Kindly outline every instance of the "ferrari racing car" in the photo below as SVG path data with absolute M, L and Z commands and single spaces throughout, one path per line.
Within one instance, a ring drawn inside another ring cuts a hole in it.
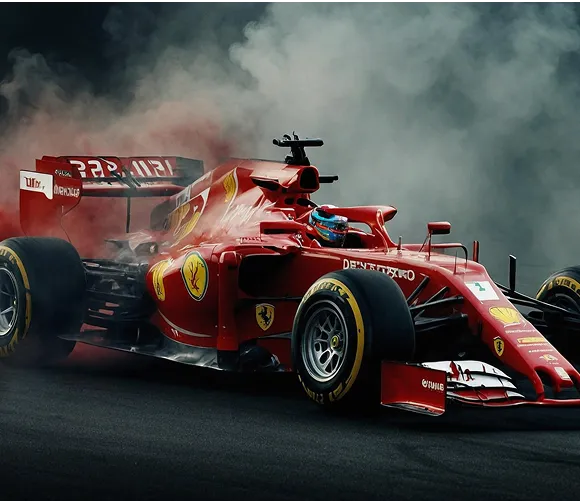
M 515 291 L 516 259 L 511 255 L 508 287 L 494 282 L 479 261 L 479 243 L 474 241 L 470 259 L 466 245 L 433 241 L 451 230 L 449 221 L 428 222 L 425 241 L 411 244 L 393 240 L 386 229 L 398 210 L 390 205 L 339 207 L 314 203 L 312 196 L 322 184 L 338 181 L 337 176 L 323 174 L 309 161 L 304 148 L 323 146 L 322 139 L 300 139 L 294 134 L 273 140 L 276 146 L 291 149 L 283 162 L 233 158 L 206 172 L 203 161 L 178 157 L 43 157 L 36 161 L 36 170 L 20 170 L 20 218 L 25 237 L 10 238 L 0 243 L 0 354 L 7 364 L 47 365 L 65 358 L 78 342 L 152 356 L 187 364 L 228 371 L 294 371 L 309 398 L 323 406 L 336 407 L 362 401 L 440 416 L 450 401 L 476 406 L 548 405 L 565 406 L 580 405 L 580 374 L 573 364 L 579 354 L 569 343 L 580 323 L 580 307 L 573 310 L 543 296 L 532 298 Z M 102 220 L 106 212 L 111 221 L 124 221 L 125 229 L 113 232 Z M 101 212 L 97 219 L 82 208 L 91 201 Z M 580 291 L 580 273 L 567 278 Z M 146 212 L 133 210 L 139 201 L 150 205 Z M 107 238 L 87 244 L 105 229 Z M 139 216 L 143 219 L 136 231 L 130 229 Z

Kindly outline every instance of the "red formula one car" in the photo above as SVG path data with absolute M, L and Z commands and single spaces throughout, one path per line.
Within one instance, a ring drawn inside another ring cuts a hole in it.
M 336 406 L 365 400 L 436 416 L 443 413 L 449 400 L 480 406 L 505 406 L 527 404 L 562 406 L 580 404 L 580 375 L 570 361 L 575 354 L 557 350 L 580 322 L 580 313 L 515 292 L 515 258 L 511 257 L 509 288 L 495 283 L 478 261 L 479 243 L 474 241 L 472 260 L 462 243 L 433 243 L 433 236 L 450 233 L 449 222 L 428 222 L 425 242 L 412 244 L 393 241 L 384 226 L 398 213 L 393 206 L 320 207 L 310 199 L 322 184 L 337 181 L 337 176 L 321 175 L 305 155 L 305 147 L 322 145 L 322 140 L 285 136 L 273 144 L 292 149 L 284 162 L 232 158 L 206 174 L 202 161 L 171 157 L 42 157 L 34 171 L 20 171 L 21 225 L 28 237 L 6 239 L 0 246 L 0 350 L 7 363 L 44 364 L 69 355 L 77 342 L 164 358 L 183 363 L 230 371 L 295 371 L 309 398 L 322 405 Z M 107 239 L 107 251 L 86 242 L 98 237 L 103 212 L 113 213 L 115 222 L 126 218 L 117 205 L 122 202 L 127 208 L 125 233 Z M 138 217 L 137 202 L 151 202 L 146 229 L 130 233 L 130 218 Z M 83 207 L 89 200 L 100 205 L 101 217 L 88 216 Z

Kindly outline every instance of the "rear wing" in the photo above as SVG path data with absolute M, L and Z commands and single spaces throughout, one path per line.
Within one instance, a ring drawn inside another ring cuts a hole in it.
M 44 235 L 61 236 L 62 228 L 59 220 L 78 205 L 83 197 L 125 197 L 127 201 L 127 232 L 129 228 L 132 197 L 168 197 L 178 193 L 204 175 L 204 163 L 200 160 L 178 157 L 124 157 L 102 156 L 64 156 L 60 157 L 44 156 L 40 159 L 36 159 L 36 171 L 20 170 L 20 219 L 22 230 L 28 235 Z
M 204 163 L 200 160 L 178 157 L 122 157 L 102 156 L 98 157 L 82 156 L 55 157 L 45 156 L 36 161 L 36 171 L 64 177 L 70 177 L 82 180 L 81 196 L 161 196 L 175 193 L 192 183 L 204 174 Z

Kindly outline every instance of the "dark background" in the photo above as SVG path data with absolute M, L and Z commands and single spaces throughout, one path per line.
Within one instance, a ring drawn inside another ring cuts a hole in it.
M 52 66 L 69 65 L 90 82 L 95 94 L 115 94 L 123 90 L 124 81 L 117 76 L 126 60 L 135 52 L 150 47 L 151 41 L 149 37 L 164 20 L 178 15 L 185 9 L 191 22 L 183 31 L 172 36 L 172 44 L 189 44 L 198 40 L 210 41 L 226 51 L 231 44 L 242 40 L 244 27 L 249 22 L 258 20 L 269 3 L 240 3 L 198 4 L 160 3 L 31 3 L 3 3 L 0 7 L 0 80 L 9 78 L 12 65 L 10 54 L 14 50 L 25 49 L 32 53 L 42 54 Z M 121 36 L 113 36 L 107 27 L 122 17 Z M 133 24 L 129 21 L 134 12 Z
M 9 54 L 14 50 L 23 48 L 32 53 L 42 54 L 52 65 L 71 65 L 84 77 L 91 81 L 95 93 L 114 93 L 119 91 L 121 82 L 117 79 L 117 73 L 132 53 L 150 47 L 152 42 L 149 38 L 163 22 L 185 13 L 190 22 L 180 28 L 181 32 L 172 34 L 171 42 L 175 45 L 206 41 L 219 46 L 225 53 L 232 44 L 242 41 L 244 27 L 253 22 L 258 22 L 270 3 L 205 3 L 201 4 L 163 3 L 4 3 L 0 6 L 0 80 L 10 77 L 12 62 Z M 481 22 L 488 31 L 490 38 L 501 37 L 501 26 L 508 25 L 517 15 L 517 4 L 484 4 L 473 6 L 481 16 Z M 574 50 L 562 62 L 562 72 L 578 69 L 580 55 Z M 122 20 L 123 27 L 115 36 L 111 32 L 110 27 L 115 24 L 116 19 Z M 577 3 L 569 6 L 576 23 L 580 7 Z M 540 11 L 544 8 L 542 4 L 534 4 Z

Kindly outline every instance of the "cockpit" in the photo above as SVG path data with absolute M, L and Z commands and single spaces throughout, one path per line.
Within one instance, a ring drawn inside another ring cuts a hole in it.
M 308 233 L 312 240 L 311 245 L 317 247 L 339 247 L 353 249 L 369 249 L 391 247 L 395 245 L 390 238 L 384 226 L 385 222 L 393 218 L 397 211 L 393 206 L 370 206 L 348 207 L 341 208 L 330 205 L 319 206 L 310 200 L 303 199 L 298 201 L 299 205 L 307 204 L 312 208 L 303 213 L 297 218 L 297 222 L 306 223 L 309 229 Z

